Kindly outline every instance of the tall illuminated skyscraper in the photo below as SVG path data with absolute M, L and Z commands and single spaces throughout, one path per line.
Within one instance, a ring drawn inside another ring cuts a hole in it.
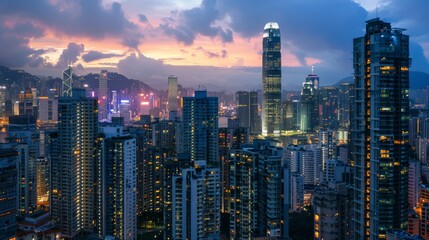
M 73 70 L 70 65 L 66 70 L 63 71 L 62 82 L 62 91 L 61 96 L 65 96 L 70 97 L 72 96 L 73 78 Z
M 101 70 L 99 78 L 98 100 L 99 118 L 100 121 L 104 119 L 107 119 L 108 111 L 108 105 L 109 101 L 108 96 L 108 74 L 107 70 Z
M 354 230 L 352 234 L 354 239 L 386 239 L 386 232 L 390 229 L 407 230 L 408 197 L 407 188 L 408 188 L 409 140 L 409 68 L 410 64 L 409 51 L 409 36 L 403 34 L 403 29 L 392 28 L 390 23 L 384 22 L 376 18 L 366 22 L 366 33 L 363 37 L 355 38 L 353 42 L 354 92 L 355 99 L 353 104 L 351 122 L 351 140 L 352 166 L 354 166 L 354 205 L 353 222 Z
M 94 210 L 95 160 L 95 145 L 98 129 L 98 115 L 96 98 L 90 98 L 86 97 L 86 92 L 82 89 L 73 89 L 72 96 L 66 96 L 59 98 L 58 123 L 58 138 L 56 141 L 51 163 L 52 167 L 51 182 L 52 186 L 51 205 L 51 209 L 54 220 L 61 229 L 61 236 L 67 239 L 81 239 L 78 234 L 83 231 L 92 231 L 94 219 Z
M 169 76 L 168 79 L 168 110 L 169 112 L 174 111 L 178 111 L 178 98 L 177 100 L 178 92 L 178 88 L 177 77 L 175 76 Z
M 262 83 L 263 87 L 262 98 L 262 135 L 280 135 L 280 114 L 281 92 L 281 41 L 279 25 L 273 21 L 265 25 L 263 36 L 263 45 L 262 68 Z

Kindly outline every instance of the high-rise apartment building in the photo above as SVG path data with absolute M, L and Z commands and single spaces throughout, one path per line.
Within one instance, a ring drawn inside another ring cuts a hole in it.
M 101 132 L 100 136 L 97 140 L 97 167 L 96 174 L 97 190 L 95 194 L 96 202 L 96 218 L 97 232 L 100 237 L 113 236 L 117 239 L 129 240 L 133 240 L 137 238 L 137 200 L 136 185 L 137 181 L 136 168 L 136 139 L 129 135 L 123 133 L 123 126 L 107 126 L 100 128 Z
M 269 22 L 264 26 L 263 41 L 262 72 L 262 135 L 280 135 L 280 115 L 281 93 L 281 39 L 279 25 L 274 22 Z
M 37 129 L 35 117 L 30 115 L 9 116 L 8 136 L 8 140 L 13 148 L 18 151 L 17 164 L 18 176 L 17 180 L 18 190 L 17 194 L 18 196 L 17 202 L 18 206 L 18 216 L 31 213 L 36 209 L 37 203 L 37 159 L 39 155 L 39 133 Z
M 353 223 L 354 231 L 352 235 L 354 239 L 386 239 L 386 233 L 388 229 L 407 229 L 408 201 L 408 178 L 409 148 L 408 144 L 409 110 L 409 69 L 410 65 L 409 48 L 409 36 L 403 34 L 403 29 L 392 28 L 390 23 L 384 22 L 377 18 L 366 22 L 366 33 L 363 37 L 355 38 L 353 42 L 354 85 L 354 98 L 351 126 L 351 142 L 352 164 L 354 168 L 354 215 Z
M 78 235 L 82 230 L 92 231 L 93 228 L 95 203 L 94 199 L 95 159 L 95 145 L 98 129 L 98 122 L 97 99 L 87 97 L 84 89 L 74 89 L 69 97 L 67 94 L 59 99 L 58 136 L 56 142 L 54 151 L 51 162 L 52 170 L 51 181 L 52 187 L 51 204 L 52 214 L 55 222 L 61 229 L 61 236 L 65 238 L 74 239 L 79 239 Z
M 0 178 L 2 179 L 0 182 L 0 238 L 3 239 L 15 239 L 16 221 L 17 207 L 16 203 L 17 199 L 17 190 L 18 186 L 16 182 L 17 176 L 17 159 L 18 152 L 7 146 L 0 146 Z
M 168 112 L 174 111 L 178 111 L 178 80 L 176 76 L 169 76 L 168 79 Z
M 194 166 L 190 168 L 182 169 L 181 175 L 173 176 L 172 183 L 172 229 L 172 239 L 219 239 L 220 235 L 220 183 L 219 168 L 213 168 L 207 167 L 205 161 L 194 161 Z
M 200 160 L 206 160 L 209 166 L 219 166 L 219 150 L 218 127 L 218 97 L 207 97 L 207 91 L 195 91 L 195 97 L 183 97 L 183 143 L 184 151 L 188 153 L 191 161 Z

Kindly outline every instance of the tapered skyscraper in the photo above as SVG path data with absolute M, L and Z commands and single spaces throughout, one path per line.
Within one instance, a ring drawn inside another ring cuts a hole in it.
M 367 21 L 365 36 L 354 39 L 353 46 L 354 83 L 355 88 L 354 93 L 355 99 L 353 104 L 351 122 L 351 140 L 352 166 L 354 166 L 354 177 L 353 184 L 354 188 L 353 239 L 386 239 L 386 230 L 391 229 L 407 230 L 407 195 L 408 168 L 409 160 L 408 132 L 409 104 L 409 36 L 402 34 L 403 29 L 392 28 L 390 23 L 384 22 L 377 18 Z
M 281 43 L 280 30 L 278 24 L 274 22 L 270 22 L 265 25 L 263 36 L 263 45 L 262 68 L 262 83 L 263 87 L 262 100 L 262 135 L 280 135 L 280 113 L 281 91 Z

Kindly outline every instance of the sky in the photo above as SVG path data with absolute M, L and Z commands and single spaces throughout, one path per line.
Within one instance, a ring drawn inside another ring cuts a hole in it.
M 284 90 L 298 90 L 313 65 L 321 86 L 331 85 L 352 74 L 352 39 L 364 35 L 365 21 L 376 17 L 392 23 L 393 27 L 408 29 L 404 32 L 410 36 L 410 56 L 413 60 L 411 70 L 429 72 L 429 13 L 429 1 L 425 0 L 220 0 L 38 0 L 27 1 L 0 0 L 0 64 L 14 69 L 23 69 L 33 74 L 47 76 L 60 76 L 62 71 L 70 64 L 74 67 L 76 74 L 81 75 L 106 69 L 120 73 L 130 78 L 138 79 L 158 89 L 166 88 L 168 75 L 176 75 L 180 84 L 186 87 L 206 86 L 208 90 L 226 90 L 231 92 L 239 90 L 255 90 L 261 88 L 261 69 L 262 33 L 266 22 L 278 22 L 281 30 L 282 46 L 282 85 Z

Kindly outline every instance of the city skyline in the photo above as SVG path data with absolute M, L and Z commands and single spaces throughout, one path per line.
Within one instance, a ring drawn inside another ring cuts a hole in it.
M 282 63 L 283 67 L 282 86 L 288 86 L 287 90 L 298 90 L 304 77 L 309 73 L 312 65 L 321 79 L 321 86 L 332 85 L 344 77 L 351 76 L 352 68 L 351 44 L 346 40 L 362 35 L 364 30 L 360 23 L 377 16 L 405 29 L 412 38 L 410 48 L 414 71 L 428 71 L 429 37 L 423 28 L 428 19 L 425 12 L 429 7 L 427 2 L 420 0 L 402 2 L 394 1 L 356 1 L 338 0 L 321 3 L 315 2 L 285 3 L 276 0 L 266 4 L 256 3 L 250 4 L 239 2 L 227 4 L 223 1 L 169 1 L 161 3 L 154 1 L 141 2 L 133 1 L 120 1 L 116 3 L 101 0 L 66 3 L 43 1 L 28 5 L 6 1 L 0 2 L 2 43 L 0 49 L 8 58 L 0 57 L 0 64 L 9 67 L 23 69 L 33 74 L 59 76 L 68 63 L 73 63 L 77 75 L 108 69 L 142 81 L 158 89 L 166 87 L 165 77 L 174 74 L 187 86 L 205 85 L 209 88 L 220 90 L 228 84 L 229 88 L 236 90 L 246 82 L 247 91 L 260 88 L 261 57 L 260 30 L 266 22 L 277 21 L 282 28 Z M 267 14 L 262 10 L 273 8 L 285 9 L 285 15 L 274 12 Z M 413 15 L 405 15 L 401 9 L 413 11 Z M 17 20 L 22 14 L 27 17 Z M 92 24 L 83 24 L 87 20 Z

